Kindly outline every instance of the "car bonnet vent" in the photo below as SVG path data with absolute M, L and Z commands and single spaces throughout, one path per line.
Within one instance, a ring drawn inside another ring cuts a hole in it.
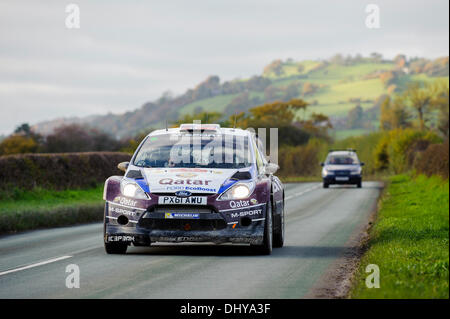
M 126 175 L 127 178 L 140 179 L 144 178 L 143 177 L 140 170 L 130 170 Z
M 242 172 L 239 171 L 235 173 L 230 179 L 237 180 L 247 180 L 252 178 L 250 172 L 246 171 Z

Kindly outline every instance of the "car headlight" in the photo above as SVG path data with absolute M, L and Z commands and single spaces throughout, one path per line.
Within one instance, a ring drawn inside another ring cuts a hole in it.
M 238 183 L 234 185 L 226 191 L 221 195 L 219 196 L 218 200 L 232 200 L 248 198 L 252 193 L 255 187 L 255 185 L 252 181 L 248 183 Z
M 121 183 L 121 193 L 125 196 L 140 199 L 149 199 L 148 195 L 134 182 L 132 181 L 123 180 Z
M 358 169 L 354 170 L 351 171 L 352 176 L 353 175 L 357 175 L 361 174 L 361 168 Z
M 322 172 L 322 175 L 325 176 L 330 175 L 334 175 L 334 172 L 326 169 L 325 167 Z

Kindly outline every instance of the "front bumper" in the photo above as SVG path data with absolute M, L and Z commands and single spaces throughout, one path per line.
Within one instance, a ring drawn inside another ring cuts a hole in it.
M 350 175 L 340 176 L 332 175 L 328 175 L 324 177 L 323 178 L 323 182 L 329 184 L 357 184 L 361 182 L 362 180 L 362 176 L 360 175 Z
M 105 225 L 104 238 L 105 242 L 124 242 L 138 246 L 147 246 L 154 242 L 200 242 L 261 244 L 263 240 L 266 208 L 265 204 L 251 205 L 244 208 L 217 210 L 214 206 L 209 212 L 196 213 L 195 218 L 173 218 L 170 213 L 166 213 L 152 209 L 134 209 L 130 207 L 120 207 L 114 203 L 107 202 L 105 206 Z M 187 209 L 194 210 L 198 208 L 190 206 L 170 207 L 170 211 L 177 210 L 182 211 Z M 119 224 L 125 219 L 120 216 L 126 216 L 128 221 L 126 224 Z

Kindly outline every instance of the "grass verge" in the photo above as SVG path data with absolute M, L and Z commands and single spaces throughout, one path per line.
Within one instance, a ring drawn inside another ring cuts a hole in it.
M 16 189 L 6 194 L 0 194 L 0 234 L 15 232 L 40 228 L 63 226 L 98 221 L 102 220 L 104 204 L 102 198 L 103 186 L 100 185 L 94 188 L 86 189 L 57 191 L 42 189 L 36 189 L 32 191 L 27 191 Z
M 415 178 L 405 175 L 391 177 L 390 183 L 381 201 L 377 219 L 371 231 L 367 251 L 361 261 L 360 268 L 356 276 L 354 286 L 350 294 L 351 298 L 449 298 L 449 183 L 436 176 L 429 178 L 422 176 Z M 380 288 L 367 288 L 365 282 L 368 275 L 365 271 L 368 264 L 377 264 L 380 271 Z

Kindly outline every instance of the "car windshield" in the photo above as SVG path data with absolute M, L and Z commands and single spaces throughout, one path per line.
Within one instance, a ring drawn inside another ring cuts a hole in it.
M 326 164 L 333 165 L 348 165 L 359 164 L 359 161 L 356 155 L 329 155 L 327 159 Z
M 248 137 L 228 134 L 178 134 L 168 134 L 149 136 L 142 145 L 135 157 L 133 164 L 140 167 L 150 167 L 161 168 L 165 167 L 204 168 L 214 168 L 237 169 L 250 166 L 252 158 L 248 145 Z

